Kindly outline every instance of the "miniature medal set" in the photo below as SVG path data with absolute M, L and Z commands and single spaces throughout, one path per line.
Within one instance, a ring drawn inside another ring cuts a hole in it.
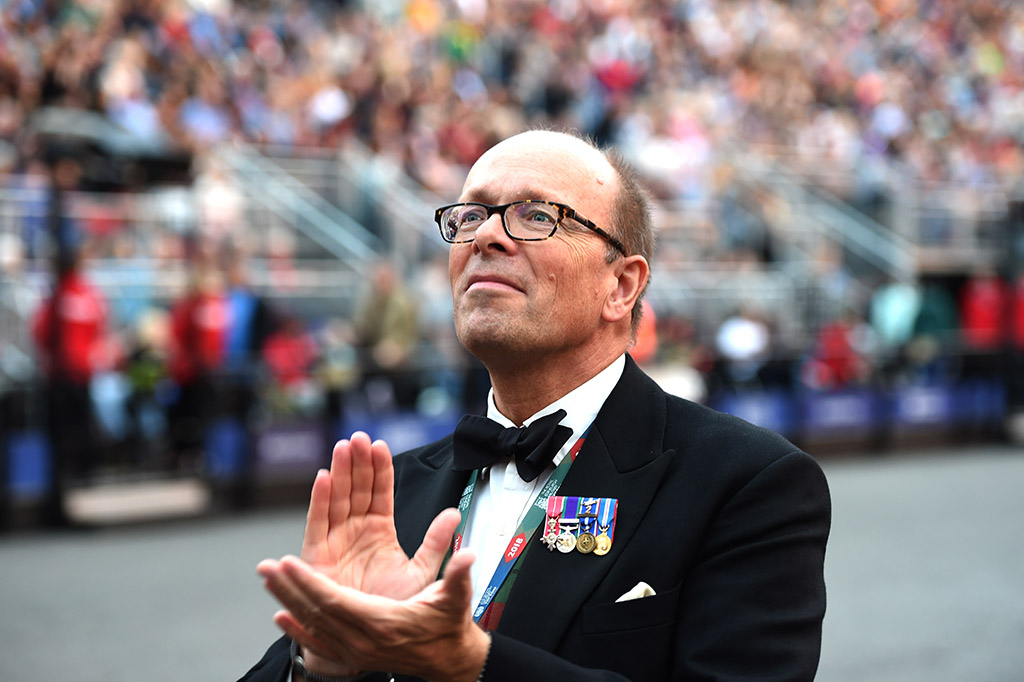
M 585 554 L 605 555 L 611 550 L 617 507 L 617 499 L 612 498 L 550 496 L 547 502 L 547 516 L 543 533 L 540 540 L 551 551 L 557 550 L 562 553 L 570 553 L 576 551 Z

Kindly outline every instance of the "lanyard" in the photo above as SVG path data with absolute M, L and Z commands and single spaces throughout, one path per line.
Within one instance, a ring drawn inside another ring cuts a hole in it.
M 492 604 L 498 609 L 497 618 L 488 618 L 484 626 L 488 631 L 495 629 L 508 594 L 519 572 L 513 569 L 528 548 L 528 542 L 546 518 L 548 498 L 556 493 L 588 435 L 584 433 L 571 448 L 568 454 L 556 468 L 533 501 L 501 558 L 479 603 L 473 610 L 474 622 L 479 622 Z M 478 471 L 473 471 L 460 499 L 459 508 L 461 516 L 452 545 L 444 560 L 445 566 L 453 553 L 458 551 L 461 547 L 473 497 L 478 480 Z M 500 589 L 501 597 L 495 602 Z

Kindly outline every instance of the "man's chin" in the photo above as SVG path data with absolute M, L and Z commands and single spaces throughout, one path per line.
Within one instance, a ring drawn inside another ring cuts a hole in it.
M 507 354 L 522 344 L 522 335 L 517 335 L 499 320 L 495 320 L 488 324 L 481 324 L 465 325 L 461 328 L 457 328 L 457 334 L 460 342 L 466 350 L 483 361 L 498 354 Z

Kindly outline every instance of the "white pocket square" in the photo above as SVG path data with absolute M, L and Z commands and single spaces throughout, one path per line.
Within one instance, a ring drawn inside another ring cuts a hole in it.
M 646 597 L 654 596 L 656 592 L 650 585 L 642 581 L 639 583 L 617 599 L 616 598 L 616 603 L 639 599 Z

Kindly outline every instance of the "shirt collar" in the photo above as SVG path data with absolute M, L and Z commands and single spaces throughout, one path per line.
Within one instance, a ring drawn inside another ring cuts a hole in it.
M 591 424 L 602 406 L 620 379 L 625 366 L 624 353 L 603 370 L 580 386 L 534 414 L 524 421 L 524 427 L 536 420 L 563 408 L 568 415 L 559 423 L 571 429 L 572 433 L 553 460 L 555 467 L 559 464 L 575 443 Z M 516 427 L 514 423 L 499 412 L 495 406 L 493 388 L 489 391 L 487 417 L 506 427 Z

